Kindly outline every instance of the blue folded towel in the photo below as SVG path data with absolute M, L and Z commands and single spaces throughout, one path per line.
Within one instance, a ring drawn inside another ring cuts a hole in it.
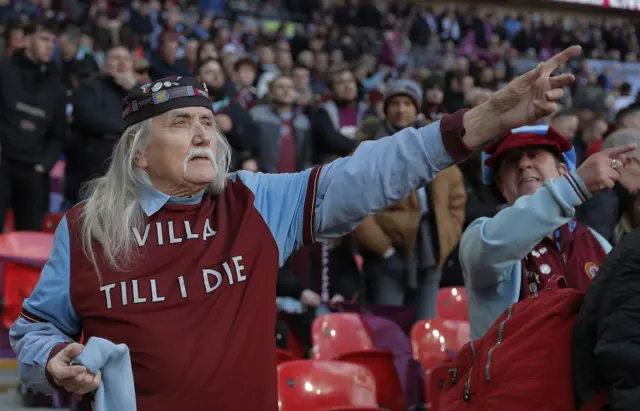
M 133 375 L 129 349 L 125 344 L 114 344 L 108 340 L 96 337 L 91 337 L 86 344 L 82 352 L 71 363 L 84 365 L 92 374 L 102 371 L 101 382 L 96 392 L 93 407 L 94 411 L 136 411 L 136 400 Z

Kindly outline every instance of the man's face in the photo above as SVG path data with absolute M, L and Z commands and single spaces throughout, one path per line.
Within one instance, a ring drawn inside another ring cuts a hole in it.
M 212 59 L 217 59 L 218 57 L 218 53 L 216 49 L 214 44 L 210 42 L 206 42 L 202 47 L 200 53 L 199 59 L 201 60 Z
M 223 69 L 217 61 L 211 61 L 202 66 L 199 72 L 199 80 L 210 86 L 213 88 L 220 88 L 224 86 L 225 80 Z
M 300 90 L 304 89 L 308 87 L 310 82 L 310 74 L 308 69 L 298 67 L 293 70 L 293 81 L 296 89 Z
M 551 127 L 564 137 L 570 141 L 574 139 L 575 135 L 578 130 L 579 124 L 579 119 L 575 114 L 570 116 L 562 116 L 553 120 L 551 124 Z
M 276 57 L 276 64 L 280 70 L 288 72 L 291 68 L 293 64 L 292 56 L 290 51 L 282 49 L 283 50 L 278 50 Z
M 444 94 L 443 90 L 438 87 L 433 87 L 427 90 L 426 89 L 425 98 L 427 102 L 428 103 L 434 105 L 438 105 L 442 104 L 444 96 Z
M 405 128 L 412 125 L 416 122 L 417 114 L 417 109 L 412 99 L 406 96 L 399 95 L 391 98 L 388 103 L 387 108 L 387 117 L 393 125 L 399 128 Z
M 187 43 L 185 47 L 185 56 L 189 62 L 196 62 L 197 60 L 197 55 L 199 44 L 198 40 L 192 39 L 190 39 Z
M 627 190 L 633 194 L 636 194 L 640 192 L 640 152 L 637 148 L 630 156 L 632 160 L 622 168 L 619 172 L 620 176 L 619 181 Z
M 624 116 L 622 120 L 621 129 L 640 129 L 640 110 L 636 110 Z
M 270 96 L 273 101 L 280 104 L 289 105 L 293 104 L 295 100 L 296 94 L 293 82 L 291 78 L 287 77 L 279 77 L 273 81 L 270 85 Z
M 60 47 L 63 54 L 66 58 L 69 58 L 74 57 L 77 51 L 78 45 L 65 36 L 64 35 L 60 37 Z
M 512 150 L 503 154 L 499 160 L 499 169 L 497 182 L 501 193 L 510 205 L 514 203 L 519 197 L 533 194 L 539 188 L 549 179 L 558 177 L 567 171 L 566 165 L 558 162 L 555 156 L 549 151 L 545 149 L 536 147 L 528 147 L 530 148 L 516 149 Z
M 357 87 L 354 75 L 349 71 L 344 71 L 333 74 L 332 89 L 335 96 L 338 100 L 347 101 L 352 101 L 356 99 L 357 95 Z
M 583 131 L 583 139 L 587 146 L 592 144 L 603 139 L 605 134 L 608 130 L 609 127 L 607 121 L 601 119 L 591 123 L 591 127 Z
M 259 51 L 259 57 L 261 64 L 265 65 L 269 65 L 274 63 L 275 62 L 275 58 L 273 50 L 271 47 L 262 47 Z
M 177 54 L 179 46 L 178 41 L 171 39 L 173 40 L 167 40 L 164 42 L 163 53 L 164 56 L 167 61 L 167 62 L 172 63 L 177 59 Z
M 152 119 L 152 136 L 148 148 L 144 154 L 137 158 L 137 166 L 147 171 L 154 187 L 163 192 L 175 192 L 185 188 L 203 188 L 212 182 L 215 176 L 215 159 L 217 131 L 212 110 L 201 107 L 190 107 L 172 110 Z M 189 154 L 192 149 L 200 149 L 204 154 L 191 158 Z
M 325 52 L 321 52 L 317 53 L 314 59 L 314 67 L 317 72 L 322 73 L 326 72 L 328 67 L 329 61 L 329 57 L 327 53 Z
M 129 52 L 123 47 L 117 47 L 112 49 L 111 49 L 107 55 L 104 68 L 103 70 L 105 74 L 110 75 L 129 73 L 133 71 L 133 65 L 132 58 Z
M 53 33 L 43 30 L 37 30 L 36 32 L 30 35 L 27 41 L 27 46 L 29 49 L 31 54 L 36 61 L 43 63 L 48 63 L 52 59 L 56 37 Z
M 9 47 L 13 48 L 14 49 L 18 49 L 23 48 L 25 44 L 24 37 L 24 31 L 21 29 L 15 29 L 11 31 L 9 41 Z
M 236 73 L 236 77 L 238 82 L 241 87 L 249 87 L 253 85 L 256 76 L 256 72 L 253 67 L 248 64 L 241 64 Z

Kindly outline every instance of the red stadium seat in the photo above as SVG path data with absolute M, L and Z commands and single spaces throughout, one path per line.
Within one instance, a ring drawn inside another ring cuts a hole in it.
M 432 320 L 421 321 L 413 325 L 410 335 L 413 357 L 421 363 L 426 372 L 443 361 L 449 360 L 451 351 L 457 351 L 463 345 L 462 341 L 470 334 L 468 324 L 456 321 L 436 319 Z
M 24 299 L 30 296 L 40 277 L 41 269 L 17 263 L 5 263 L 3 272 L 4 280 L 2 305 L 2 326 L 8 330 L 20 315 Z
M 66 213 L 59 212 L 55 213 L 48 213 L 45 217 L 42 230 L 46 233 L 54 233 L 65 214 Z
M 417 360 L 420 356 L 420 352 L 425 350 L 431 352 L 435 349 L 440 352 L 443 344 L 446 351 L 457 351 L 464 345 L 471 340 L 470 324 L 466 321 L 460 321 L 441 319 L 433 319 L 420 321 L 414 324 L 410 333 L 413 355 Z
M 465 288 L 461 287 L 447 287 L 439 290 L 437 301 L 437 318 L 462 321 L 468 321 L 468 311 L 467 296 Z
M 376 349 L 367 326 L 364 324 L 360 315 L 355 313 L 333 313 L 320 316 L 315 319 L 312 326 L 312 339 L 313 349 L 312 357 L 315 359 L 327 360 L 336 359 L 346 353 Z
M 4 263 L 3 277 L 3 298 L 2 325 L 8 329 L 20 314 L 23 300 L 29 296 L 39 279 L 41 270 L 46 262 L 53 247 L 53 235 L 45 233 L 20 231 L 22 232 L 11 232 L 0 234 L 0 262 Z
M 370 371 L 365 367 L 340 361 L 322 361 L 301 360 L 284 363 L 278 366 L 278 387 L 279 411 L 322 411 L 336 407 L 350 406 L 355 407 L 377 407 L 376 398 L 376 388 L 374 378 Z
M 403 411 L 405 410 L 403 393 L 401 383 L 397 374 L 394 362 L 394 357 L 391 351 L 386 350 L 376 349 L 377 350 L 360 351 L 343 354 L 337 359 L 344 361 L 361 365 L 366 367 L 371 371 L 374 378 L 377 389 L 377 401 L 378 405 L 392 411 Z
M 280 349 L 276 349 L 276 361 L 277 365 L 290 361 L 298 360 L 299 358 L 297 357 L 292 353 L 288 351 Z

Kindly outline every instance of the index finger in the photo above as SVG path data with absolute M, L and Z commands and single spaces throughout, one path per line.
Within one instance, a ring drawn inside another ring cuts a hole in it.
M 553 71 L 561 65 L 567 62 L 573 58 L 579 56 L 582 52 L 582 47 L 577 45 L 566 48 L 566 49 L 550 58 L 548 61 L 544 63 L 546 70 Z
M 610 148 L 602 151 L 602 153 L 606 154 L 608 157 L 613 158 L 632 151 L 636 149 L 638 147 L 636 143 L 629 143 L 619 146 Z
M 65 366 L 58 368 L 60 369 L 55 370 L 55 374 L 53 376 L 55 379 L 60 381 L 72 378 L 88 370 L 85 367 L 80 365 L 74 365 L 72 366 Z

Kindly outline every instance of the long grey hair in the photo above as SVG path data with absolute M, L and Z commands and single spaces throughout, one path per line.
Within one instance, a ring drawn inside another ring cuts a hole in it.
M 89 196 L 81 211 L 80 218 L 83 251 L 92 264 L 100 279 L 99 261 L 103 261 L 116 270 L 126 270 L 137 254 L 137 248 L 131 228 L 142 229 L 146 217 L 139 202 L 140 189 L 144 184 L 151 185 L 148 174 L 134 164 L 138 153 L 144 153 L 148 148 L 152 134 L 152 119 L 148 119 L 127 128 L 116 145 L 108 171 L 104 176 L 92 180 L 85 188 Z M 206 193 L 217 194 L 223 190 L 228 176 L 231 152 L 230 147 L 222 134 L 216 129 L 216 148 L 214 166 L 215 178 L 206 189 Z M 97 256 L 94 247 L 96 243 L 101 245 L 101 257 Z

